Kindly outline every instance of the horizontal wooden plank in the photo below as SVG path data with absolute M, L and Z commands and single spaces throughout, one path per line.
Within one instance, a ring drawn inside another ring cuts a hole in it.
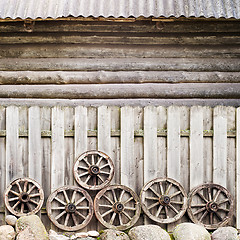
M 33 31 L 36 32 L 172 32 L 213 32 L 240 32 L 239 25 L 239 21 L 213 21 L 209 22 L 203 21 L 184 21 L 162 22 L 157 22 L 157 23 L 150 21 L 140 21 L 123 23 L 119 22 L 97 22 L 65 21 L 61 21 L 61 25 L 58 21 L 43 21 L 39 22 L 37 21 L 34 25 Z M 0 24 L 0 32 L 25 32 L 24 26 L 23 22 L 5 22 Z
M 41 85 L 41 88 L 37 85 L 2 85 L 0 89 L 0 98 L 25 98 L 60 99 L 117 99 L 130 98 L 128 99 L 137 98 L 212 98 L 225 98 L 227 99 L 240 98 L 240 84 L 236 83 L 194 83 L 169 84 L 161 83 L 159 84 L 149 83 L 143 84 L 85 84 L 81 85 L 77 84 L 71 85 Z
M 219 33 L 211 34 L 207 33 L 195 34 L 184 33 L 180 34 L 147 33 L 137 33 L 133 34 L 129 33 L 120 33 L 122 34 L 114 33 L 84 33 L 30 33 L 1 33 L 0 38 L 1 44 L 27 44 L 25 43 L 34 44 L 32 43 L 59 44 L 63 43 L 70 44 L 85 44 L 89 43 L 94 44 L 107 44 L 111 45 L 120 44 L 131 44 L 146 45 L 150 44 L 155 45 L 177 44 L 181 45 L 186 44 L 191 44 L 195 45 L 200 44 L 216 45 L 221 44 L 240 44 L 240 36 L 237 34 L 223 34 Z
M 102 59 L 71 58 L 48 58 L 46 62 L 45 58 L 28 59 L 20 58 L 5 58 L 0 60 L 0 71 L 101 71 L 99 70 L 108 71 L 198 71 L 196 72 L 203 71 L 209 72 L 210 71 L 231 72 L 240 71 L 240 63 L 239 59 L 229 59 L 221 58 L 223 59 L 207 58 L 150 58 L 110 58 Z
M 143 46 L 135 45 L 114 45 L 82 44 L 8 44 L 6 45 L 2 44 L 0 50 L 0 58 L 80 58 L 133 58 L 131 57 L 140 58 L 184 58 L 188 57 L 193 58 L 240 58 L 240 48 L 238 44 L 233 44 L 213 46 L 209 45 L 156 45 Z
M 51 71 L 46 72 L 36 71 L 0 71 L 0 84 L 15 84 L 13 85 L 22 84 L 77 84 L 120 83 L 225 83 L 240 83 L 240 72 L 197 72 L 175 71 L 120 71 L 111 72 L 105 71 L 92 72 L 66 71 Z
M 159 130 L 158 128 L 157 132 L 157 136 L 160 137 L 166 137 L 167 135 L 167 129 L 163 129 Z M 47 138 L 52 136 L 52 132 L 49 130 L 42 130 L 41 132 L 41 136 Z M 206 137 L 213 137 L 214 131 L 212 130 L 203 130 L 203 136 Z M 90 137 L 97 137 L 97 130 L 88 130 L 87 132 L 87 136 Z M 190 130 L 180 130 L 180 136 L 183 137 L 189 137 L 190 135 Z M 144 131 L 143 129 L 139 129 L 141 130 L 134 131 L 134 136 L 137 137 L 143 137 L 144 135 Z M 111 130 L 111 137 L 121 137 L 120 130 Z M 66 137 L 74 137 L 74 130 L 65 130 L 64 135 Z M 236 130 L 231 130 L 227 131 L 227 137 L 232 138 L 236 137 Z M 19 131 L 19 137 L 28 137 L 28 131 Z M 6 137 L 6 130 L 0 130 L 0 137 Z

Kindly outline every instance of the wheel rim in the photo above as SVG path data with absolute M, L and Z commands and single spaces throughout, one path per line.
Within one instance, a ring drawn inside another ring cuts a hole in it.
M 90 221 L 93 215 L 93 204 L 92 200 L 90 196 L 84 189 L 74 186 L 66 186 L 59 188 L 52 193 L 49 197 L 47 201 L 47 212 L 48 216 L 55 226 L 63 230 L 68 231 L 76 231 L 81 229 L 85 227 Z
M 5 192 L 5 200 L 4 198 L 6 208 L 14 215 L 18 217 L 37 213 L 41 208 L 43 204 L 44 198 L 44 193 L 42 188 L 39 183 L 38 184 L 35 180 L 28 178 L 19 178 L 10 183 Z
M 109 184 L 113 177 L 114 173 L 114 166 L 112 161 L 109 156 L 102 152 L 98 151 L 88 151 L 79 156 L 76 161 L 74 165 L 73 174 L 74 172 L 74 177 L 78 184 L 84 188 L 90 190 L 99 190 L 105 187 Z
M 187 195 L 184 189 L 181 184 L 174 180 L 169 178 L 159 178 L 152 180 L 145 184 L 141 191 L 140 195 L 140 199 L 143 211 L 149 218 L 156 222 L 161 223 L 171 223 L 176 221 L 182 217 L 186 211 L 187 207 Z
M 95 214 L 97 218 L 105 227 L 113 229 L 121 230 L 125 230 L 129 228 L 135 224 L 140 216 L 141 208 L 137 194 L 134 191 L 127 187 L 122 185 L 112 185 L 102 190 L 97 194 L 95 198 L 94 205 Z
M 218 227 L 223 226 L 227 224 L 231 218 L 233 214 L 233 199 L 229 191 L 225 188 L 220 185 L 216 184 L 204 184 L 195 188 L 189 193 L 188 204 L 188 214 L 190 218 L 194 223 L 204 225 L 205 228 L 211 230 L 217 229 Z

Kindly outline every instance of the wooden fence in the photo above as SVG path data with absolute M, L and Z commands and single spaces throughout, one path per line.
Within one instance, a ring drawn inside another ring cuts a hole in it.
M 115 165 L 115 173 L 112 183 L 120 183 L 132 188 L 139 194 L 143 184 L 154 178 L 167 176 L 175 179 L 181 183 L 187 192 L 194 187 L 202 183 L 211 182 L 220 184 L 228 189 L 235 198 L 235 215 L 231 224 L 240 227 L 240 108 L 218 106 L 214 108 L 197 106 L 189 107 L 183 107 L 171 106 L 167 108 L 161 106 L 133 107 L 128 106 L 120 107 L 112 106 L 90 107 L 78 106 L 74 108 L 70 107 L 34 107 L 0 106 L 0 197 L 1 217 L 5 214 L 3 195 L 4 190 L 12 180 L 18 177 L 31 177 L 40 183 L 43 187 L 46 199 L 54 189 L 64 185 L 77 185 L 73 176 L 72 170 L 75 158 L 87 150 L 97 149 L 107 153 L 112 159 Z M 43 207 L 42 218 L 48 227 L 50 223 Z M 88 229 L 96 228 L 97 224 L 95 217 L 88 227 Z M 140 222 L 145 221 L 142 216 Z

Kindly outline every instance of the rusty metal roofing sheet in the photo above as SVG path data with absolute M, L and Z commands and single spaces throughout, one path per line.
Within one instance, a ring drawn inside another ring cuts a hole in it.
M 240 0 L 37 0 L 0 0 L 0 18 L 3 19 L 7 18 L 16 19 L 16 18 L 25 19 L 29 18 L 34 19 L 40 18 L 42 19 L 51 18 L 55 19 L 61 17 L 116 17 L 114 18 L 123 17 L 125 18 L 130 17 L 171 17 L 204 17 L 208 18 L 212 17 L 217 18 L 233 18 L 240 19 Z

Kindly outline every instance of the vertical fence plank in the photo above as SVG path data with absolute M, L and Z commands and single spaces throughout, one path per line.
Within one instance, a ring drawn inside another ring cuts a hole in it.
M 51 190 L 53 191 L 60 187 L 64 185 L 64 174 L 63 170 L 65 166 L 64 151 L 64 112 L 61 107 L 56 106 L 52 110 L 52 151 L 51 172 Z
M 88 111 L 87 116 L 88 120 L 87 125 L 88 123 L 88 131 L 89 129 L 91 133 L 92 132 L 96 133 L 97 131 L 97 108 L 95 107 L 88 107 L 87 109 Z M 88 137 L 88 150 L 97 150 L 97 137 L 95 136 L 92 136 Z
M 102 107 L 98 107 L 98 118 L 97 116 L 98 124 L 97 131 L 98 131 L 97 135 L 98 139 L 97 142 L 99 151 L 102 151 L 112 158 L 111 153 L 111 112 L 109 108 L 110 107 L 104 106 L 100 106 Z
M 240 229 L 240 108 L 237 108 L 236 115 L 236 228 L 239 229 Z
M 125 185 L 133 189 L 135 189 L 135 174 L 134 153 L 134 112 L 132 107 L 127 106 L 121 108 L 121 184 Z
M 213 144 L 213 181 L 215 184 L 219 184 L 225 187 L 226 187 L 227 177 L 227 123 L 226 108 L 222 106 L 218 106 L 214 108 L 214 126 L 213 131 L 214 129 Z
M 13 106 L 9 106 L 6 110 L 6 167 L 6 184 L 9 185 L 9 183 L 13 180 L 18 177 L 22 177 L 23 175 L 23 169 L 22 164 L 19 160 L 18 142 L 19 138 L 18 124 L 19 122 L 19 111 L 17 107 Z
M 203 184 L 204 176 L 204 172 L 203 151 L 203 111 L 202 107 L 198 106 L 193 106 L 195 107 L 191 107 L 190 114 L 190 189 L 197 186 L 201 184 Z
M 180 171 L 181 167 L 180 150 L 180 112 L 179 107 L 173 106 L 172 106 L 168 108 L 167 131 L 167 165 L 168 163 L 167 169 L 167 173 L 168 177 L 172 178 L 180 182 L 180 178 L 181 176 Z
M 29 155 L 28 159 L 29 161 L 28 166 L 29 174 L 28 174 L 30 178 L 32 178 L 41 184 L 42 184 L 42 157 L 41 136 L 41 129 L 40 112 L 40 108 L 36 106 L 29 108 L 29 122 L 28 120 L 29 125 L 28 130 L 29 128 L 28 150 L 29 149 L 28 153 Z
M 158 167 L 160 167 L 157 161 L 157 114 L 157 110 L 155 107 L 149 106 L 144 108 L 144 183 L 145 183 L 157 177 L 157 171 Z
M 6 186 L 5 184 L 6 178 L 6 138 L 4 137 L 0 137 L 0 177 L 0 195 L 2 196 Z M 0 106 L 0 130 L 6 130 L 6 111 L 5 107 Z M 0 225 L 3 225 L 4 223 L 4 216 L 3 218 L 4 212 L 4 204 L 3 197 L 0 197 Z
M 72 137 L 71 136 L 67 136 L 64 138 L 65 158 L 64 156 L 65 164 L 65 171 L 64 181 L 65 185 L 73 185 L 73 173 L 74 153 L 74 141 Z M 73 132 L 74 126 L 74 112 L 72 107 L 65 107 L 64 110 L 64 130 L 67 132 Z

